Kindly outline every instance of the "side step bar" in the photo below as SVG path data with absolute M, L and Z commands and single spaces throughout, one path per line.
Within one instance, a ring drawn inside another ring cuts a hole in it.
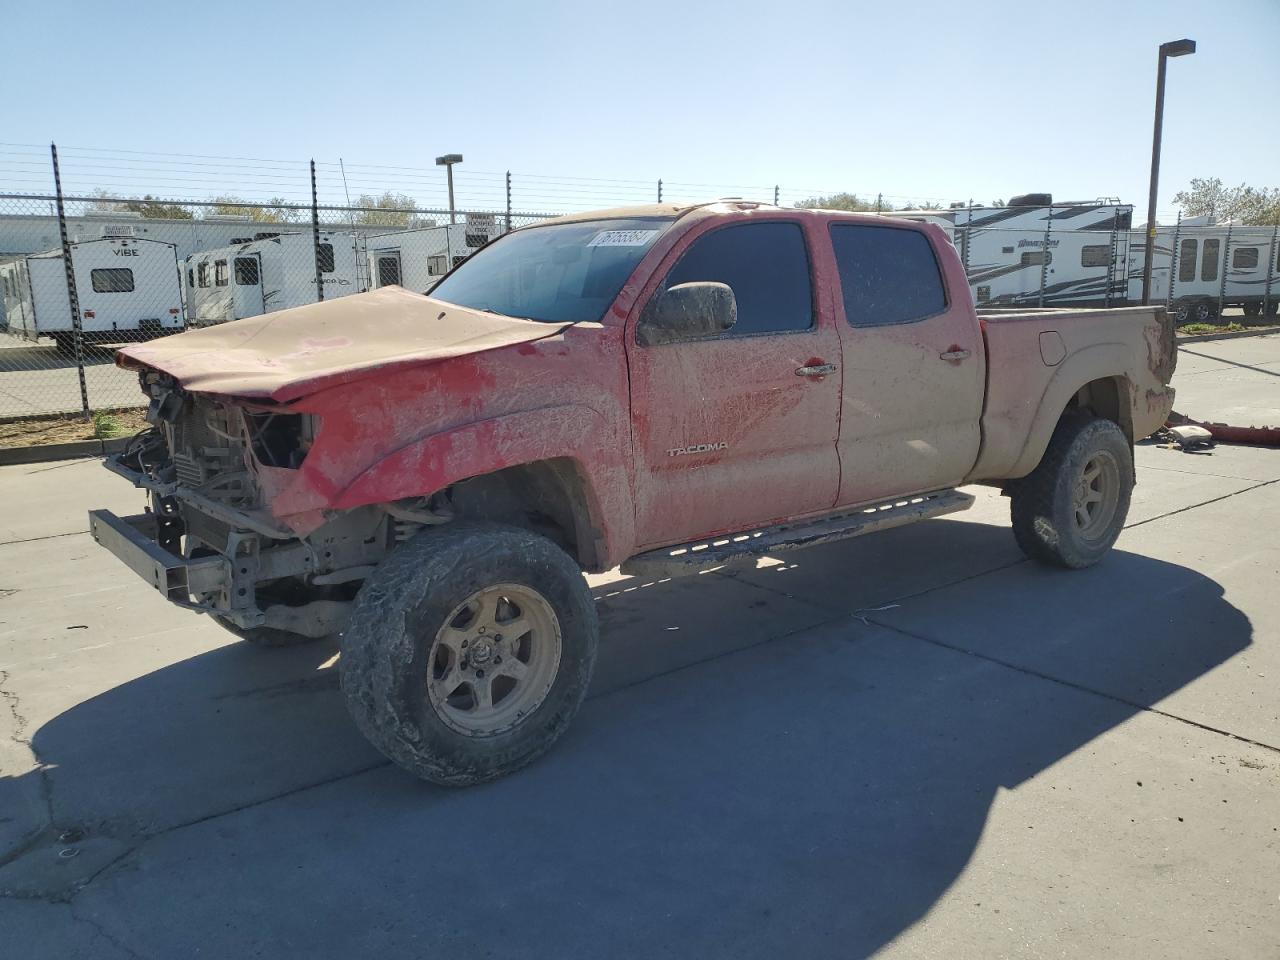
M 620 569 L 625 575 L 668 577 L 695 573 L 792 549 L 832 542 L 965 510 L 974 502 L 974 496 L 954 490 L 943 491 L 888 501 L 815 519 L 666 547 L 636 555 L 623 563 Z

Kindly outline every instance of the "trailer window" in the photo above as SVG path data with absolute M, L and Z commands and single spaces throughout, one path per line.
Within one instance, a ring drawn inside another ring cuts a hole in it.
M 400 260 L 398 256 L 392 255 L 384 255 L 377 258 L 378 287 L 401 284 Z
M 428 271 L 428 276 L 438 276 L 447 272 L 447 257 L 443 255 L 434 255 L 429 258 Z
M 1109 245 L 1085 245 L 1081 251 L 1081 267 L 1107 267 L 1111 265 L 1111 253 Z
M 234 262 L 235 274 L 235 284 L 240 285 L 257 285 L 259 281 L 259 264 L 256 257 L 237 257 Z
M 1207 281 L 1216 280 L 1218 275 L 1218 260 L 1221 241 L 1215 238 L 1213 239 L 1205 239 L 1201 269 L 1201 281 Z
M 335 260 L 334 249 L 331 243 L 319 243 L 316 248 L 316 259 L 319 270 L 323 273 L 332 273 L 335 269 Z
M 1259 248 L 1254 247 L 1238 248 L 1233 254 L 1232 263 L 1232 267 L 1236 269 L 1246 269 L 1251 270 L 1257 268 L 1259 263 Z
M 1183 239 L 1180 244 L 1179 255 L 1178 281 L 1183 282 L 1194 281 L 1195 277 L 1198 241 L 1194 239 Z
M 228 285 L 229 279 L 228 264 L 226 260 L 219 260 L 214 262 L 215 272 L 215 278 L 214 280 L 215 286 L 222 287 Z
M 1024 266 L 1036 266 L 1045 265 L 1052 262 L 1052 252 L 1041 250 L 1032 251 L 1022 252 L 1020 259 L 1020 264 Z
M 192 268 L 188 266 L 187 273 L 188 287 L 195 288 L 195 283 L 194 272 Z
M 832 223 L 830 231 L 838 269 L 847 322 L 856 328 L 916 322 L 943 312 L 947 305 L 945 290 L 936 257 L 927 237 L 916 230 Z
M 128 268 L 99 268 L 91 270 L 91 283 L 93 291 L 98 293 L 131 292 L 135 289 L 133 271 Z
M 209 287 L 208 279 L 207 262 L 200 262 L 197 266 L 198 287 L 203 288 Z

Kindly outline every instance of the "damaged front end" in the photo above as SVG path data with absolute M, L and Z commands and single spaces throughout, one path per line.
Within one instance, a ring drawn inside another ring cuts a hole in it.
M 123 452 L 107 458 L 106 467 L 149 493 L 149 505 L 143 514 L 121 518 L 104 509 L 90 512 L 90 529 L 95 539 L 175 604 L 211 614 L 244 632 L 266 627 L 313 638 L 342 631 L 357 589 L 378 562 L 398 543 L 426 525 L 449 520 L 447 508 L 435 501 L 365 506 L 327 517 L 304 536 L 280 521 L 269 510 L 271 498 L 302 467 L 317 433 L 317 419 L 284 406 L 227 400 L 182 390 L 170 377 L 154 372 L 142 373 L 143 386 L 151 399 L 147 417 L 154 426 L 135 437 Z

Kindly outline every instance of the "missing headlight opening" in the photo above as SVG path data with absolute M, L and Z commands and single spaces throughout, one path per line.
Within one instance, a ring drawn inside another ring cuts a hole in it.
M 310 415 L 275 413 L 246 413 L 245 418 L 251 440 L 253 454 L 259 462 L 266 466 L 291 469 L 296 469 L 301 466 L 311 446 L 314 433 L 314 419 Z

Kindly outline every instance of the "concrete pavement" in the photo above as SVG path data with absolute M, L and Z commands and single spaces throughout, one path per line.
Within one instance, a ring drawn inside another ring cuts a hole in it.
M 512 778 L 462 792 L 420 784 L 384 762 L 350 726 L 337 688 L 334 643 L 265 652 L 237 642 L 209 621 L 169 607 L 84 534 L 86 508 L 138 509 L 138 494 L 89 461 L 0 469 L 0 831 L 0 931 L 16 957 L 312 956 L 693 957 L 1268 957 L 1280 954 L 1280 607 L 1280 451 L 1227 446 L 1197 457 L 1144 444 L 1129 528 L 1108 560 L 1087 572 L 1050 572 L 1024 561 L 1011 540 L 1005 501 L 984 488 L 970 513 L 761 561 L 754 568 L 659 583 L 613 575 L 592 579 L 604 632 L 593 693 L 571 731 L 547 757 Z M 1275 395 L 1270 360 L 1249 340 L 1200 345 L 1209 356 L 1179 365 L 1180 410 L 1209 420 L 1226 416 L 1182 400 L 1265 409 Z

